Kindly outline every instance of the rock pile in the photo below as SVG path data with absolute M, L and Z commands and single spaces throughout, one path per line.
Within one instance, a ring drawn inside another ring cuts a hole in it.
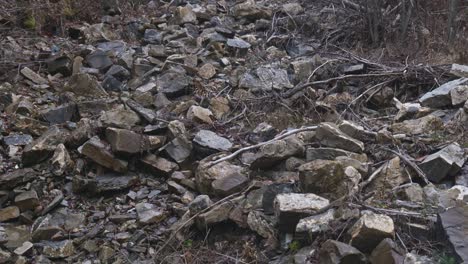
M 457 262 L 468 261 L 468 206 L 468 177 L 466 141 L 437 144 L 435 138 L 450 127 L 468 128 L 468 83 L 465 65 L 453 65 L 452 72 L 456 78 L 414 100 L 392 106 L 394 121 L 369 123 L 362 120 L 345 120 L 338 113 L 342 104 L 352 104 L 360 95 L 311 87 L 291 97 L 288 108 L 303 99 L 314 100 L 314 111 L 320 114 L 314 126 L 274 125 L 261 118 L 251 122 L 243 106 L 251 99 L 261 103 L 263 95 L 284 94 L 310 79 L 327 59 L 309 55 L 308 47 L 297 45 L 294 53 L 268 44 L 265 34 L 278 13 L 284 18 L 305 16 L 305 7 L 297 3 L 277 5 L 246 0 L 229 5 L 224 1 L 173 1 L 168 4 L 151 0 L 148 8 L 164 9 L 166 13 L 122 24 L 119 20 L 74 28 L 82 42 L 67 41 L 74 48 L 57 55 L 47 54 L 47 68 L 22 67 L 19 82 L 0 82 L 0 107 L 3 112 L 0 128 L 2 133 L 0 191 L 0 263 L 51 263 L 56 261 L 82 263 L 158 262 L 175 241 L 192 241 L 190 230 L 202 233 L 211 230 L 247 229 L 256 250 L 264 252 L 270 263 L 413 263 L 423 257 L 409 251 L 403 242 L 412 239 L 400 234 L 418 234 L 418 240 L 446 242 Z M 343 74 L 359 74 L 366 71 L 367 64 L 340 65 Z M 419 153 L 416 148 L 422 141 L 431 146 Z M 326 78 L 327 67 L 317 72 L 319 78 Z M 384 95 L 372 100 L 388 100 Z M 254 59 L 258 54 L 267 60 Z

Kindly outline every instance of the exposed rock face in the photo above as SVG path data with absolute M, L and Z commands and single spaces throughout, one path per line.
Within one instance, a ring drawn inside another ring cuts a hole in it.
M 315 160 L 299 167 L 300 187 L 305 192 L 309 192 L 316 193 L 330 199 L 336 199 L 356 190 L 358 182 L 360 181 L 361 177 L 360 173 L 355 168 L 346 165 L 338 161 L 320 160 Z
M 292 232 L 294 231 L 296 226 L 301 219 L 323 208 L 329 204 L 328 200 L 324 198 L 311 193 L 306 194 L 294 193 L 289 193 L 287 194 L 278 194 L 275 199 L 274 204 L 278 227 L 281 231 Z
M 339 148 L 341 149 L 359 153 L 364 151 L 364 144 L 358 140 L 352 138 L 341 131 L 339 129 L 337 126 L 331 123 L 321 123 L 316 132 L 316 137 L 322 145 L 329 147 L 335 148 Z
M 338 241 L 332 240 L 327 240 L 322 246 L 319 252 L 319 262 L 325 264 L 362 264 L 367 263 L 365 256 L 360 251 L 353 247 L 347 244 Z
M 380 242 L 386 238 L 394 238 L 395 232 L 394 224 L 392 219 L 385 215 L 380 214 L 376 214 L 369 212 L 364 213 L 360 219 L 353 225 L 349 231 L 351 238 L 350 244 L 356 247 L 364 252 L 371 252 Z
M 437 183 L 444 179 L 445 177 L 450 176 L 455 176 L 461 169 L 466 160 L 464 152 L 462 148 L 458 144 L 454 143 L 447 146 L 441 150 L 437 152 L 426 157 L 423 161 L 419 166 L 425 173 L 428 179 L 432 181 Z

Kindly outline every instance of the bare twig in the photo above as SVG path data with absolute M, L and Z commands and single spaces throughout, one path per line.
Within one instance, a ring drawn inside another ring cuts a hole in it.
M 381 148 L 384 150 L 392 153 L 398 156 L 406 163 L 422 178 L 426 185 L 429 185 L 430 183 L 425 174 L 419 167 L 418 165 L 417 165 L 407 157 L 407 156 L 403 154 L 388 148 Z
M 311 126 L 309 127 L 308 127 L 297 129 L 292 130 L 278 136 L 268 141 L 262 142 L 258 144 L 242 148 L 238 150 L 231 154 L 219 159 L 210 162 L 206 164 L 207 169 L 208 168 L 217 164 L 221 163 L 221 162 L 230 160 L 247 151 L 252 150 L 271 143 L 285 138 L 292 135 L 303 132 L 315 130 L 317 129 L 317 126 Z

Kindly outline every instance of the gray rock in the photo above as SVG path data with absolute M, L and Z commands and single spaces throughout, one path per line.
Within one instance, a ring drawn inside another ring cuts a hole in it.
M 106 112 L 105 112 L 100 116 L 99 120 L 102 122 L 103 126 L 118 127 L 116 128 L 130 129 L 141 121 L 140 117 L 132 110 L 127 108 L 120 107 Z
M 207 226 L 208 227 L 221 222 L 228 220 L 230 212 L 234 209 L 234 204 L 231 202 L 225 202 L 215 206 L 206 212 L 201 214 L 196 217 L 196 222 L 195 220 L 197 227 L 201 230 L 205 230 Z
M 166 214 L 161 208 L 159 208 L 152 204 L 146 203 L 140 203 L 135 206 L 138 217 L 139 224 L 140 223 L 144 225 L 158 223 L 165 219 L 167 215 Z
M 243 175 L 237 174 L 233 174 L 228 176 L 218 179 L 215 180 L 211 183 L 213 192 L 217 195 L 221 197 L 224 197 L 237 192 L 241 191 L 248 183 L 249 182 L 248 178 Z
M 304 8 L 298 3 L 287 3 L 282 5 L 282 11 L 292 16 L 295 16 L 303 12 L 304 12 Z
M 176 72 L 168 72 L 158 77 L 157 82 L 158 91 L 164 93 L 169 99 L 173 98 L 188 94 L 189 90 L 188 87 L 191 81 L 189 77 L 184 74 Z
M 39 204 L 39 200 L 36 191 L 32 190 L 30 191 L 26 191 L 19 194 L 15 197 L 15 205 L 23 212 L 27 210 L 34 210 Z
M 142 153 L 151 149 L 156 149 L 162 146 L 163 142 L 163 138 L 156 136 L 149 136 L 136 133 L 130 130 L 114 128 L 106 128 L 106 139 L 110 144 L 113 152 L 119 154 L 133 154 Z
M 64 144 L 59 144 L 54 152 L 54 154 L 50 161 L 52 172 L 53 174 L 57 176 L 61 176 L 68 170 L 72 167 L 73 163 L 73 162 Z
M 193 13 L 191 6 L 187 5 L 183 7 L 178 7 L 175 12 L 175 18 L 178 24 L 181 25 L 188 23 L 191 23 L 196 24 L 197 22 L 197 17 L 195 13 L 194 11 Z
M 41 112 L 41 115 L 43 119 L 51 124 L 61 124 L 76 119 L 76 118 L 78 114 L 77 109 L 78 111 L 76 104 L 72 103 L 68 104 L 64 104 L 54 108 L 50 108 Z
M 231 39 L 228 39 L 226 43 L 227 45 L 227 49 L 233 56 L 242 57 L 247 55 L 248 51 L 251 47 L 251 44 L 239 38 L 235 38 Z
M 45 255 L 48 257 L 55 259 L 60 258 L 64 258 L 69 257 L 75 254 L 75 248 L 72 240 L 65 240 L 63 241 L 48 241 L 44 242 L 43 253 Z
M 48 61 L 47 65 L 48 71 L 50 74 L 54 75 L 58 73 L 60 73 L 62 76 L 67 77 L 71 75 L 72 73 L 72 60 L 67 56 L 62 56 L 60 57 L 54 58 Z
M 232 148 L 233 144 L 227 139 L 223 137 L 219 136 L 215 133 L 211 131 L 207 130 L 200 130 L 195 136 L 193 142 L 199 145 L 199 146 L 213 150 L 220 151 L 228 151 Z
M 278 194 L 287 193 L 291 193 L 295 191 L 295 187 L 293 184 L 285 183 L 274 183 L 272 184 L 264 187 L 265 189 L 261 198 L 261 207 L 262 207 L 265 214 L 273 214 L 274 212 L 274 201 L 276 197 Z
M 122 82 L 126 80 L 130 79 L 131 75 L 129 71 L 125 68 L 123 66 L 117 65 L 112 65 L 110 69 L 106 72 L 105 77 L 112 76 L 118 80 Z
M 296 237 L 302 237 L 311 239 L 315 239 L 315 235 L 329 230 L 330 223 L 334 218 L 334 210 L 332 209 L 324 213 L 304 218 L 299 221 L 295 229 L 295 233 Z
M 380 242 L 386 238 L 390 238 L 393 239 L 395 235 L 395 229 L 393 221 L 390 217 L 385 215 L 372 213 L 373 212 L 365 212 L 357 222 L 350 228 L 348 232 L 351 237 L 350 244 L 355 247 L 363 251 L 370 253 Z
M 38 74 L 27 67 L 24 67 L 21 71 L 22 74 L 28 79 L 34 83 L 38 85 L 43 85 L 48 84 L 48 83 L 47 79 L 44 78 Z
M 467 65 L 453 64 L 452 65 L 450 73 L 455 75 L 459 77 L 461 77 L 468 78 L 468 67 Z
M 273 139 L 278 132 L 276 128 L 275 128 L 269 124 L 264 122 L 261 123 L 257 125 L 257 126 L 252 132 L 249 136 L 249 141 L 250 141 L 254 143 L 258 143 L 267 141 Z
M 162 42 L 163 37 L 162 33 L 155 29 L 146 29 L 144 34 L 144 38 L 143 38 L 146 43 L 153 44 L 161 44 Z
M 451 208 L 444 212 L 438 215 L 438 225 L 440 230 L 447 242 L 453 252 L 457 262 L 462 263 L 468 262 L 468 243 L 467 239 L 468 233 L 468 206 L 466 203 L 463 205 L 461 205 Z
M 128 163 L 126 161 L 115 158 L 113 154 L 109 151 L 106 145 L 96 136 L 95 136 L 82 145 L 78 150 L 81 154 L 86 156 L 98 164 L 102 166 L 113 170 L 119 172 L 126 172 Z
M 22 169 L 17 169 L 7 173 L 0 175 L 0 190 L 10 190 L 19 185 L 33 180 L 37 177 L 38 177 L 38 173 L 36 173 L 33 169 L 29 168 L 26 168 Z
M 467 103 L 468 97 L 468 81 L 465 85 L 461 85 L 450 91 L 450 95 L 452 103 L 452 105 L 456 106 L 465 104 L 466 101 Z
M 266 145 L 262 146 L 259 150 L 255 155 L 253 162 L 251 164 L 251 169 L 263 169 L 271 167 L 279 162 L 288 158 L 292 156 L 296 156 L 300 157 L 304 155 L 304 149 L 303 142 L 295 136 L 292 136 L 285 139 L 276 141 Z
M 101 174 L 96 177 L 96 189 L 98 193 L 118 191 L 129 189 L 133 186 L 138 183 L 138 177 L 133 175 L 125 174 L 105 173 L 107 174 Z
M 408 135 L 412 135 L 427 134 L 432 133 L 438 129 L 442 128 L 444 124 L 441 118 L 431 114 L 417 119 L 407 120 L 399 123 L 395 123 L 390 127 L 394 133 L 403 133 Z
M 409 177 L 405 175 L 402 167 L 401 169 L 400 158 L 396 157 L 386 162 L 380 167 L 376 170 L 377 175 L 373 181 L 368 184 L 367 189 L 375 193 L 373 197 L 384 200 L 387 199 L 390 194 L 388 191 L 393 189 L 407 182 Z
M 314 254 L 316 250 L 313 246 L 307 246 L 302 248 L 298 251 L 298 252 L 294 254 L 294 264 L 308 264 L 310 263 L 309 260 Z
M 0 263 L 9 263 L 12 259 L 12 254 L 10 252 L 0 249 Z
M 360 172 L 353 167 L 343 162 L 338 161 L 320 160 L 315 160 L 299 167 L 299 177 L 301 189 L 305 192 L 309 192 L 316 193 L 330 199 L 337 199 L 343 196 L 356 191 L 357 190 L 357 186 L 361 178 Z
M 466 160 L 464 155 L 464 151 L 456 142 L 447 146 L 441 150 L 437 152 L 426 157 L 423 161 L 419 166 L 425 173 L 428 179 L 432 181 L 437 183 L 444 179 L 445 177 L 449 176 L 453 176 L 459 172 L 463 166 Z
M 91 53 L 86 57 L 86 61 L 88 65 L 92 68 L 98 69 L 102 72 L 107 71 L 113 64 L 112 60 L 109 57 L 106 52 L 105 52 L 101 50 L 96 50 L 95 52 Z
M 289 193 L 285 194 L 278 194 L 275 199 L 274 203 L 275 211 L 275 215 L 277 219 L 277 223 L 279 230 L 287 232 L 294 232 L 297 225 L 301 219 L 323 208 L 329 204 L 329 201 L 326 199 L 311 193 L 304 194 L 300 193 Z
M 405 263 L 405 259 L 403 251 L 400 249 L 398 247 L 394 241 L 388 238 L 386 238 L 379 243 L 377 247 L 373 250 L 369 259 L 372 264 L 401 264 Z
M 174 172 L 175 171 L 179 169 L 179 167 L 177 164 L 166 159 L 161 157 L 157 157 L 156 155 L 152 154 L 148 154 L 141 160 L 144 165 L 159 176 L 168 176 Z
M 337 126 L 331 123 L 321 123 L 316 131 L 316 137 L 322 145 L 329 147 L 335 148 L 339 148 L 353 152 L 359 153 L 364 151 L 364 144 L 360 141 L 350 137 L 341 131 L 339 129 Z
M 253 20 L 259 19 L 263 18 L 268 19 L 272 16 L 272 10 L 268 8 L 259 5 L 253 0 L 248 0 L 241 3 L 236 4 L 231 10 L 235 17 L 240 18 L 245 18 Z
M 227 161 L 219 163 L 213 166 L 209 166 L 210 156 L 200 161 L 200 162 L 195 173 L 195 179 L 199 192 L 204 194 L 208 194 L 212 193 L 212 182 L 216 180 L 235 175 L 245 175 L 245 170 L 243 167 L 235 165 Z
M 25 241 L 22 246 L 15 249 L 14 252 L 16 255 L 20 256 L 29 254 L 32 249 L 34 245 L 34 244 L 28 241 Z M 1 260 L 0 262 L 1 264 Z
M 425 106 L 433 108 L 439 108 L 445 106 L 452 105 L 451 91 L 462 85 L 468 85 L 468 78 L 459 78 L 461 79 L 454 80 L 444 84 L 434 90 L 423 95 L 419 100 L 422 106 Z
M 67 131 L 56 126 L 51 126 L 43 135 L 35 140 L 31 143 L 27 145 L 23 151 L 22 160 L 23 164 L 27 166 L 39 163 L 47 159 L 52 155 L 56 148 L 60 144 L 65 143 L 69 135 Z
M 110 91 L 118 92 L 122 91 L 126 89 L 123 83 L 116 78 L 112 76 L 106 76 L 103 81 L 102 83 L 102 87 L 107 91 L 109 92 Z
M 189 205 L 189 209 L 191 214 L 195 214 L 200 212 L 211 206 L 212 202 L 209 196 L 207 195 L 198 195 Z
M 363 264 L 367 263 L 365 256 L 357 249 L 347 244 L 338 241 L 332 240 L 328 240 L 323 243 L 320 249 L 319 254 L 319 263 L 324 264 Z
M 132 100 L 127 100 L 126 103 L 131 109 L 137 113 L 147 121 L 151 124 L 155 122 L 157 118 L 156 112 L 151 109 L 143 107 L 143 106 L 136 102 Z
M 84 73 L 80 73 L 73 75 L 65 85 L 64 87 L 64 91 L 69 91 L 74 93 L 77 95 L 87 97 L 104 97 L 108 95 L 106 91 L 101 87 L 96 78 L 88 74 Z
M 319 159 L 329 160 L 333 160 L 337 158 L 338 157 L 348 157 L 357 160 L 361 162 L 367 162 L 367 155 L 365 154 L 360 154 L 335 148 L 312 148 L 310 147 L 306 149 L 306 161 L 311 161 Z
M 212 116 L 213 118 L 213 114 L 209 109 L 194 105 L 189 108 L 189 109 L 187 113 L 187 119 L 191 120 L 195 122 L 211 124 L 213 123 Z
M 279 68 L 275 66 L 270 65 L 268 66 L 263 66 L 256 69 L 256 73 L 259 78 L 261 82 L 263 82 L 265 87 L 270 87 L 270 89 L 281 90 L 285 89 L 286 88 L 292 88 L 293 86 L 290 82 L 289 80 L 287 71 L 283 69 Z
M 412 202 L 418 203 L 419 202 L 423 202 L 424 197 L 424 193 L 423 189 L 419 184 L 415 183 L 410 184 L 398 189 L 396 192 L 396 196 L 400 199 L 406 200 Z
M 357 65 L 353 65 L 346 67 L 343 71 L 344 73 L 349 74 L 354 74 L 363 73 L 365 71 L 366 67 L 366 65 L 364 64 L 355 64 Z
M 23 146 L 32 143 L 33 139 L 31 135 L 27 134 L 10 134 L 10 135 L 3 137 L 3 143 L 8 146 L 12 145 L 13 146 Z
M 273 226 L 273 225 L 266 215 L 259 211 L 252 211 L 248 214 L 247 219 L 247 223 L 250 229 L 254 231 L 264 238 L 271 238 L 275 237 L 276 232 Z
M 188 159 L 190 157 L 192 149 L 192 145 L 190 141 L 188 139 L 181 137 L 177 137 L 170 142 L 165 146 L 165 150 L 170 157 L 175 161 L 179 163 L 181 163 Z
M 16 206 L 11 206 L 1 209 L 0 210 L 0 223 L 8 221 L 13 220 L 19 217 L 20 213 L 20 209 Z

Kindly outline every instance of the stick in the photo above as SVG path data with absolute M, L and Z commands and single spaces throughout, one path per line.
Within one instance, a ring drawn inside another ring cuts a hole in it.
M 360 74 L 354 74 L 341 76 L 319 81 L 308 82 L 298 86 L 282 94 L 283 99 L 284 98 L 288 98 L 307 87 L 314 85 L 324 84 L 335 81 L 348 79 L 357 78 L 361 78 L 376 77 L 391 76 L 402 75 L 405 73 L 401 72 L 387 72 L 386 73 L 382 73 Z
M 308 127 L 297 129 L 292 130 L 278 136 L 268 141 L 262 142 L 258 144 L 242 148 L 229 155 L 224 157 L 217 160 L 215 160 L 206 164 L 206 168 L 208 168 L 220 163 L 224 161 L 227 161 L 232 159 L 244 152 L 255 149 L 260 147 L 271 143 L 285 138 L 291 135 L 296 134 L 302 132 L 316 130 L 318 126 L 312 126 Z
M 384 150 L 392 153 L 398 156 L 406 163 L 422 178 L 426 185 L 429 185 L 430 183 L 430 182 L 427 178 L 424 172 L 420 169 L 418 165 L 417 165 L 404 155 L 398 152 L 391 149 L 385 148 L 381 148 Z

